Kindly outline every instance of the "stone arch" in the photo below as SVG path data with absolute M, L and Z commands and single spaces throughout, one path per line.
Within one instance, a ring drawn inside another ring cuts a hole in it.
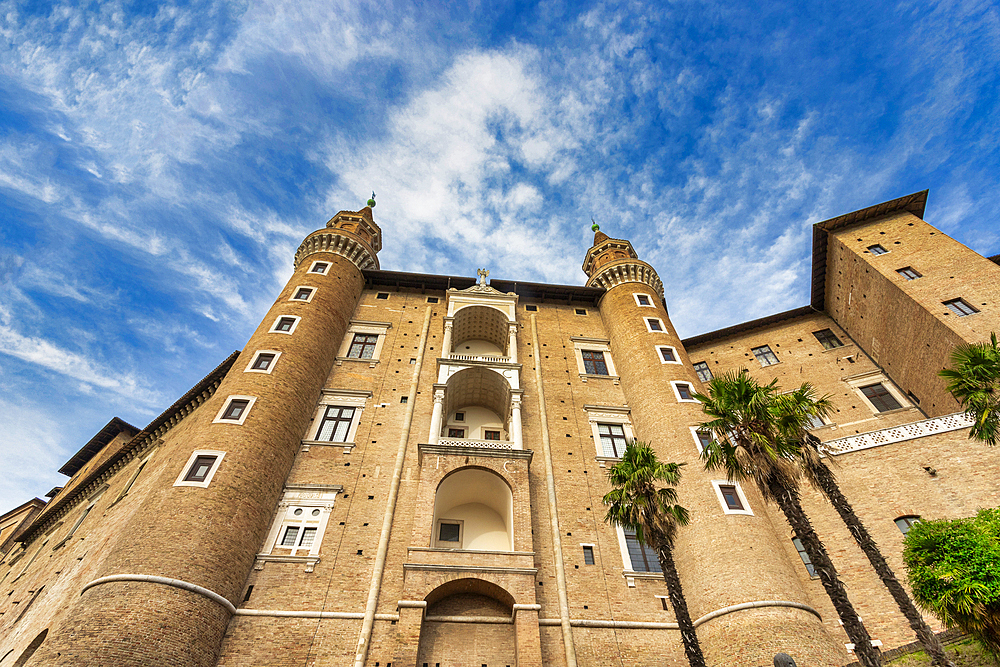
M 44 641 L 47 635 L 47 628 L 38 635 L 35 638 L 28 646 L 13 665 L 13 667 L 23 667 L 30 659 Z
M 459 578 L 440 585 L 426 596 L 427 607 L 421 630 L 416 663 L 515 665 L 517 661 L 516 650 L 517 644 L 515 626 L 508 619 L 512 618 L 514 599 L 505 589 L 491 582 L 476 578 Z
M 514 542 L 513 527 L 513 493 L 510 484 L 500 475 L 489 469 L 469 466 L 457 469 L 442 479 L 435 492 L 431 547 L 491 551 L 512 551 Z
M 446 382 L 446 409 L 447 415 L 466 406 L 481 406 L 494 412 L 505 423 L 509 413 L 511 399 L 511 384 L 501 373 L 490 368 L 480 367 L 473 367 L 461 370 L 451 375 Z
M 498 356 L 508 356 L 509 330 L 510 317 L 502 310 L 488 305 L 467 305 L 455 311 L 452 338 L 452 348 L 449 352 L 476 354 L 498 354 Z M 475 342 L 475 345 L 470 345 L 471 350 L 463 350 L 462 344 Z M 492 351 L 491 346 L 497 349 Z

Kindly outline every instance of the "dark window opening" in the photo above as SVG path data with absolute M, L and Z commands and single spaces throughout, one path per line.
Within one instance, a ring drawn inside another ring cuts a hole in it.
M 264 353 L 258 355 L 255 359 L 252 366 L 252 370 L 260 370 L 264 371 L 268 370 L 276 355 L 271 353 Z
M 327 406 L 320 424 L 317 434 L 317 440 L 329 442 L 346 442 L 355 413 L 355 407 L 337 406 Z
M 640 572 L 654 572 L 661 573 L 662 571 L 659 561 L 655 552 L 650 546 L 644 544 L 640 544 L 634 531 L 626 529 L 624 532 L 627 548 L 633 571 Z
M 773 365 L 779 363 L 779 361 L 775 354 L 768 345 L 752 348 L 752 352 L 762 367 Z
M 230 401 L 223 413 L 221 418 L 227 420 L 239 420 L 251 401 L 244 399 L 235 399 Z
M 348 352 L 348 358 L 372 359 L 378 339 L 378 335 L 368 334 L 355 334 Z
M 218 457 L 214 456 L 204 456 L 198 455 L 194 462 L 185 476 L 183 481 L 194 482 L 204 482 L 209 474 Z
M 699 362 L 692 364 L 700 381 L 704 382 L 708 382 L 712 380 L 713 376 L 707 362 Z
M 861 387 L 861 391 L 874 407 L 877 412 L 884 412 L 901 408 L 902 407 L 893 395 L 880 383 Z
M 827 350 L 841 347 L 845 344 L 833 333 L 831 329 L 826 329 L 812 333 L 822 345 Z
M 593 547 L 591 546 L 583 546 L 584 562 L 587 565 L 594 565 L 595 563 Z
M 596 351 L 582 350 L 581 352 L 584 364 L 584 369 L 586 374 L 595 375 L 609 375 L 603 351 Z

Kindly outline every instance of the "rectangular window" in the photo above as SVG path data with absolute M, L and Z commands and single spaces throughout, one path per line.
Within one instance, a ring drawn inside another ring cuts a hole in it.
M 780 362 L 774 353 L 768 345 L 758 347 L 752 348 L 752 352 L 762 367 L 773 365 Z
M 831 329 L 825 329 L 812 333 L 823 346 L 827 350 L 841 347 L 845 344 L 833 333 Z
M 484 440 L 493 440 L 497 441 L 501 440 L 501 431 L 497 430 L 483 430 Z
M 652 572 L 661 573 L 662 571 L 659 561 L 655 552 L 652 548 L 644 544 L 640 544 L 634 531 L 625 529 L 624 534 L 627 548 L 631 564 L 632 570 L 638 572 Z
M 875 244 L 867 248 L 870 253 L 876 256 L 886 254 L 889 252 L 883 246 L 879 244 Z
M 715 440 L 711 432 L 703 430 L 696 431 L 696 435 L 699 446 L 699 451 L 703 451 L 707 447 Z
M 465 419 L 465 413 L 463 412 L 455 412 L 454 415 L 454 421 L 463 422 Z
M 707 362 L 695 362 L 693 366 L 699 379 L 703 382 L 709 382 L 714 378 Z
M 587 565 L 594 565 L 595 563 L 593 547 L 591 546 L 583 546 L 584 562 Z
M 313 288 L 302 287 L 298 288 L 293 297 L 292 300 L 305 301 L 309 301 L 311 296 L 313 292 Z
M 604 456 L 621 458 L 625 450 L 627 441 L 623 426 L 619 424 L 602 424 L 598 423 L 598 429 Z
M 355 413 L 355 407 L 339 406 L 328 406 L 321 421 L 316 440 L 330 442 L 346 442 Z
M 575 308 L 575 314 L 578 315 L 587 315 L 587 310 L 585 309 L 581 309 L 577 308 L 576 310 Z
M 294 328 L 297 319 L 293 317 L 281 317 L 279 319 L 274 327 L 273 331 L 277 332 L 290 333 Z
M 600 351 L 581 350 L 584 365 L 585 373 L 593 375 L 609 375 L 607 365 L 604 358 L 604 353 Z
M 961 317 L 967 316 L 979 312 L 967 302 L 963 299 L 959 298 L 943 302 L 943 304 L 947 307 L 954 313 Z
M 793 538 L 792 541 L 810 576 L 811 577 L 816 577 L 817 575 L 816 571 L 807 552 L 805 550 L 801 542 L 798 538 Z
M 665 363 L 676 363 L 677 360 L 674 348 L 667 346 L 658 346 L 659 352 L 660 350 L 661 361 Z
M 381 292 L 377 293 L 376 298 L 380 300 L 387 300 L 389 297 L 389 293 L 384 292 Z
M 916 515 L 909 515 L 907 516 L 903 516 L 895 519 L 895 524 L 902 534 L 906 535 L 910 528 L 916 523 L 920 522 L 920 517 Z
M 719 490 L 722 495 L 727 507 L 731 510 L 743 510 L 745 509 L 739 496 L 736 487 L 732 485 L 720 485 Z
M 686 383 L 678 382 L 673 383 L 679 400 L 686 401 L 690 401 L 694 400 L 691 385 Z
M 652 307 L 653 305 L 649 295 L 636 293 L 634 295 L 637 305 L 641 307 Z
M 313 273 L 325 274 L 329 266 L 329 264 L 325 262 L 315 262 L 312 266 L 308 272 Z
M 819 416 L 813 415 L 808 415 L 808 421 L 806 426 L 807 430 L 815 429 L 820 427 L 825 426 L 825 422 Z
M 448 438 L 465 438 L 465 429 L 461 428 L 448 428 Z
M 378 335 L 370 334 L 355 334 L 351 345 L 348 352 L 348 358 L 369 359 L 373 357 L 378 339 Z
M 275 353 L 259 353 L 254 360 L 251 367 L 254 370 L 267 371 L 275 358 Z
M 861 387 L 861 391 L 873 406 L 877 412 L 884 412 L 901 408 L 902 407 L 893 395 L 880 383 L 870 385 Z
M 458 523 L 451 523 L 443 521 L 439 525 L 439 532 L 438 541 L 442 542 L 459 543 L 461 534 L 461 525 Z
M 232 399 L 229 403 L 220 418 L 220 419 L 227 420 L 239 421 L 250 403 L 250 401 L 245 399 Z
M 907 280 L 914 280 L 923 276 L 921 274 L 911 267 L 905 267 L 900 269 L 897 269 L 897 273 L 902 276 Z
M 646 320 L 648 329 L 652 332 L 662 332 L 663 330 L 662 324 L 658 318 L 647 318 Z
M 525 310 L 528 312 L 537 312 L 538 309 L 536 305 L 535 305 L 527 304 L 529 305 L 525 305 Z
M 193 482 L 202 483 L 206 481 L 218 457 L 201 455 L 196 457 L 183 479 L 186 482 Z
M 436 304 L 439 303 L 439 298 L 437 297 L 427 297 L 426 303 L 432 304 Z

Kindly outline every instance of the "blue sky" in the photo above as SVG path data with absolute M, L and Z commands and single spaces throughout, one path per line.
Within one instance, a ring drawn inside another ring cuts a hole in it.
M 928 221 L 985 255 L 1000 253 L 1000 136 L 1000 11 L 988 2 L 672 2 L 363 3 L 301 0 L 289 3 L 0 3 L 0 306 L 0 513 L 62 482 L 55 470 L 114 415 L 142 427 L 247 339 L 289 274 L 297 243 L 340 209 L 356 209 L 376 190 L 384 269 L 474 276 L 483 265 L 496 278 L 579 284 L 593 216 L 611 236 L 628 238 L 662 276 L 672 319 L 683 337 L 808 303 L 811 223 L 929 187 Z

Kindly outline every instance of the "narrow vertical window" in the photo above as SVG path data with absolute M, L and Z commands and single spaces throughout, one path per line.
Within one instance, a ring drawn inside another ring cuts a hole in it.
M 810 577 L 816 577 L 817 575 L 816 571 L 807 552 L 805 550 L 800 540 L 796 537 L 791 539 L 802 561 L 805 566 Z
M 595 563 L 593 547 L 591 546 L 583 546 L 584 562 L 587 565 L 594 565 Z
M 696 435 L 699 452 L 703 451 L 707 447 L 715 440 L 711 432 L 703 430 L 697 430 Z

